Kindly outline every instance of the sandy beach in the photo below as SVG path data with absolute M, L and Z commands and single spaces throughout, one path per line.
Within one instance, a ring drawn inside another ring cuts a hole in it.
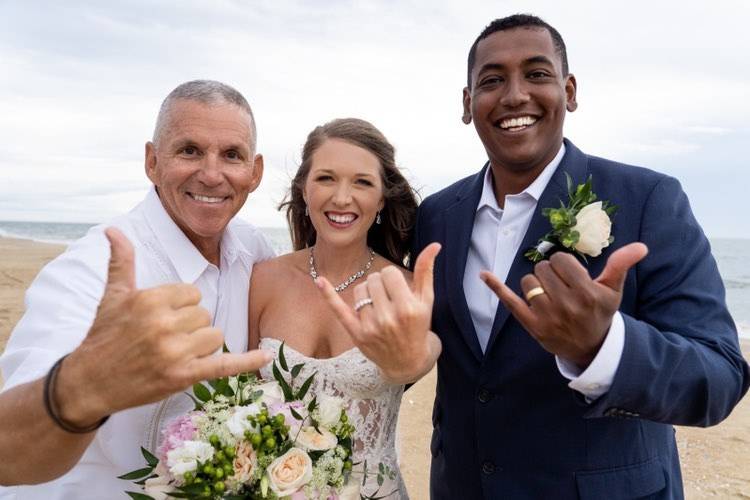
M 746 397 L 738 406 L 730 417 L 720 425 L 707 429 L 677 428 L 677 438 L 682 464 L 686 497 L 690 499 L 717 498 L 741 498 L 750 499 L 750 397 Z M 404 395 L 399 422 L 399 437 L 402 469 L 412 498 L 419 500 L 428 498 L 430 421 L 430 416 L 434 394 L 435 376 L 434 371 L 418 383 Z M 0 352 L 4 348 L 11 330 L 23 313 L 23 294 L 41 267 L 63 250 L 64 246 L 39 243 L 23 240 L 0 238 Z M 741 345 L 747 359 L 750 355 L 750 342 L 744 339 Z

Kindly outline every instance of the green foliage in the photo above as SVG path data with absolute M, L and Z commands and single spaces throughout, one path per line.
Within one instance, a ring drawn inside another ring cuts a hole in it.
M 523 255 L 535 264 L 549 256 L 549 250 L 541 253 L 538 249 L 540 244 L 547 242 L 565 251 L 577 254 L 586 261 L 586 256 L 575 250 L 580 238 L 580 234 L 574 228 L 577 222 L 576 215 L 586 206 L 597 201 L 597 195 L 593 192 L 593 177 L 589 176 L 585 183 L 574 186 L 572 178 L 566 172 L 566 179 L 568 194 L 568 203 L 566 204 L 560 199 L 560 208 L 543 208 L 541 214 L 550 221 L 551 230 L 539 240 L 537 246 L 528 249 Z M 602 209 L 611 217 L 618 207 L 611 205 L 607 201 L 602 201 Z M 611 236 L 610 242 L 615 239 Z

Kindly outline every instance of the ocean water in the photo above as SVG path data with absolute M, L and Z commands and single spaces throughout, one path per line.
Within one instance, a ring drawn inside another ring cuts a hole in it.
M 750 262 L 750 239 L 711 239 L 712 250 L 715 257 L 726 288 L 728 305 L 742 337 L 750 338 L 750 266 L 746 263 Z M 84 235 L 94 224 L 0 221 L 0 237 L 13 237 L 53 243 L 68 243 Z M 282 254 L 291 250 L 291 242 L 287 228 L 260 228 L 269 239 L 277 254 Z

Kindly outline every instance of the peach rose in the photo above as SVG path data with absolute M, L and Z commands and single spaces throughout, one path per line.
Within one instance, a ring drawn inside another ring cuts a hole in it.
M 293 447 L 283 455 L 279 457 L 270 464 L 266 471 L 269 482 L 269 486 L 277 496 L 282 497 L 291 495 L 309 482 L 312 478 L 312 461 L 306 452 L 299 448 Z

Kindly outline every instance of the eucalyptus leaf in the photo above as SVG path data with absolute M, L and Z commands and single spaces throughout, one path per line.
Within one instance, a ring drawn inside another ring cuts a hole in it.
M 311 413 L 315 410 L 317 403 L 317 396 L 315 396 L 310 402 L 307 407 L 308 412 Z
M 141 447 L 141 452 L 143 456 L 147 462 L 149 466 L 156 467 L 159 461 L 159 459 L 146 449 L 143 447 Z
M 141 493 L 126 491 L 125 493 L 133 499 L 138 500 L 154 500 L 154 498 L 148 495 Z
M 282 342 L 279 349 L 279 361 L 282 369 L 286 372 L 290 371 L 289 370 L 284 352 L 285 342 Z
M 210 391 L 200 382 L 193 385 L 193 392 L 198 399 L 204 403 L 211 400 L 212 396 Z
M 295 409 L 290 407 L 290 412 L 295 419 L 300 421 L 304 420 L 304 416 L 303 418 Z
M 291 370 L 292 377 L 297 377 L 301 371 L 301 370 L 304 366 L 304 363 L 300 363 L 295 365 L 294 365 Z
M 317 372 L 315 372 L 309 376 L 307 380 L 303 383 L 296 395 L 296 399 L 302 400 L 304 398 L 308 391 Z
M 281 388 L 285 398 L 285 402 L 293 401 L 295 399 L 293 395 L 292 389 L 282 375 L 275 361 L 273 363 L 272 370 L 274 377 L 279 384 Z
M 147 476 L 153 472 L 154 467 L 145 467 L 147 468 L 138 469 L 117 477 L 118 479 L 127 480 L 136 480 L 141 478 Z

